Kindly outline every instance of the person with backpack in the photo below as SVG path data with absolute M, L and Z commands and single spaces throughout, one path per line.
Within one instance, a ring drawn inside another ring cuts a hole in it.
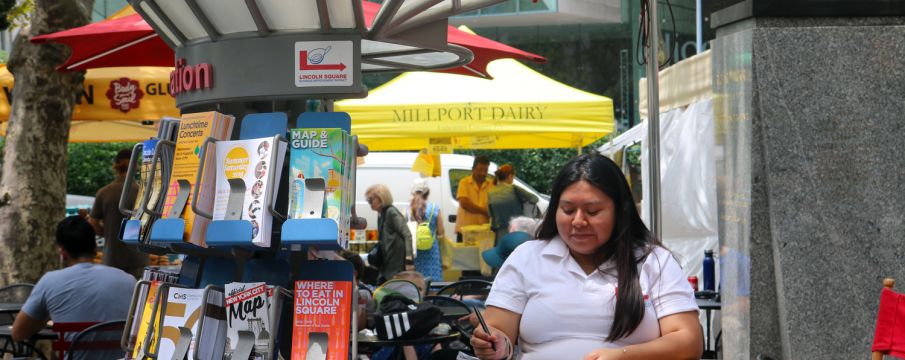
M 443 276 L 439 240 L 444 232 L 442 219 L 439 204 L 427 201 L 430 191 L 427 180 L 423 178 L 416 178 L 413 182 L 411 191 L 412 197 L 407 220 L 417 222 L 414 235 L 416 243 L 417 253 L 414 259 L 415 270 L 435 281 L 441 281 Z

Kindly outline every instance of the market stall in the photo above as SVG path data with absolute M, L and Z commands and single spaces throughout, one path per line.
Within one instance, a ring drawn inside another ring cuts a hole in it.
M 83 91 L 73 113 L 69 138 L 69 142 L 133 142 L 145 140 L 156 135 L 159 120 L 166 117 L 178 117 L 180 113 L 173 97 L 168 94 L 170 67 L 126 67 L 91 69 L 86 72 Z M 0 103 L 0 136 L 5 136 L 7 121 L 10 115 L 14 84 L 13 75 L 7 70 L 6 65 L 0 65 L 0 86 L 3 90 L 4 99 Z
M 427 148 L 432 144 L 449 144 L 456 149 L 576 148 L 589 144 L 615 130 L 612 99 L 573 88 L 545 76 L 514 60 L 504 59 L 489 63 L 487 70 L 493 79 L 486 79 L 425 72 L 408 72 L 371 91 L 367 98 L 343 100 L 335 104 L 336 110 L 350 113 L 353 120 L 353 132 L 373 151 L 416 150 Z
M 702 266 L 705 250 L 714 250 L 718 254 L 718 230 L 714 140 L 714 125 L 712 103 L 713 94 L 711 88 L 710 51 L 685 60 L 660 72 L 660 175 L 662 188 L 669 191 L 662 191 L 662 241 L 676 255 L 686 274 L 703 279 Z M 641 212 L 642 218 L 649 222 L 650 210 L 647 204 L 650 192 L 648 157 L 649 151 L 647 124 L 646 120 L 597 149 L 603 154 L 615 159 L 622 159 L 621 153 L 636 143 L 641 143 L 641 182 L 643 190 Z M 641 115 L 647 117 L 646 79 L 641 79 Z

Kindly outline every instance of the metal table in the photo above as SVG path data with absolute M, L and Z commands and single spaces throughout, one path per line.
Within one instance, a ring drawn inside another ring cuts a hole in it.
M 22 303 L 0 303 L 0 313 L 10 313 L 15 314 L 19 312 L 24 304 Z

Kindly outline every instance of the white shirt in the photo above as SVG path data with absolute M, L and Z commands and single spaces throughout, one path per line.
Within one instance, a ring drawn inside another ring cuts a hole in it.
M 606 341 L 614 317 L 617 277 L 594 270 L 589 276 L 570 255 L 566 245 L 557 237 L 549 241 L 538 240 L 525 242 L 509 256 L 496 277 L 486 304 L 521 314 L 519 334 L 520 359 L 558 359 L 565 360 L 580 359 L 590 351 L 601 348 L 616 348 L 648 342 L 660 337 L 659 318 L 682 312 L 698 310 L 693 291 L 677 261 L 666 249 L 656 246 L 640 266 L 640 283 L 645 303 L 645 313 L 642 321 L 631 335 L 612 343 Z M 615 264 L 609 261 L 601 267 L 609 270 Z

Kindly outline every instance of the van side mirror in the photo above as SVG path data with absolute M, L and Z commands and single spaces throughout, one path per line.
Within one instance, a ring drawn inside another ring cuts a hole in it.
M 449 215 L 448 216 L 448 221 L 452 223 L 455 223 L 457 218 L 457 215 L 453 214 Z

